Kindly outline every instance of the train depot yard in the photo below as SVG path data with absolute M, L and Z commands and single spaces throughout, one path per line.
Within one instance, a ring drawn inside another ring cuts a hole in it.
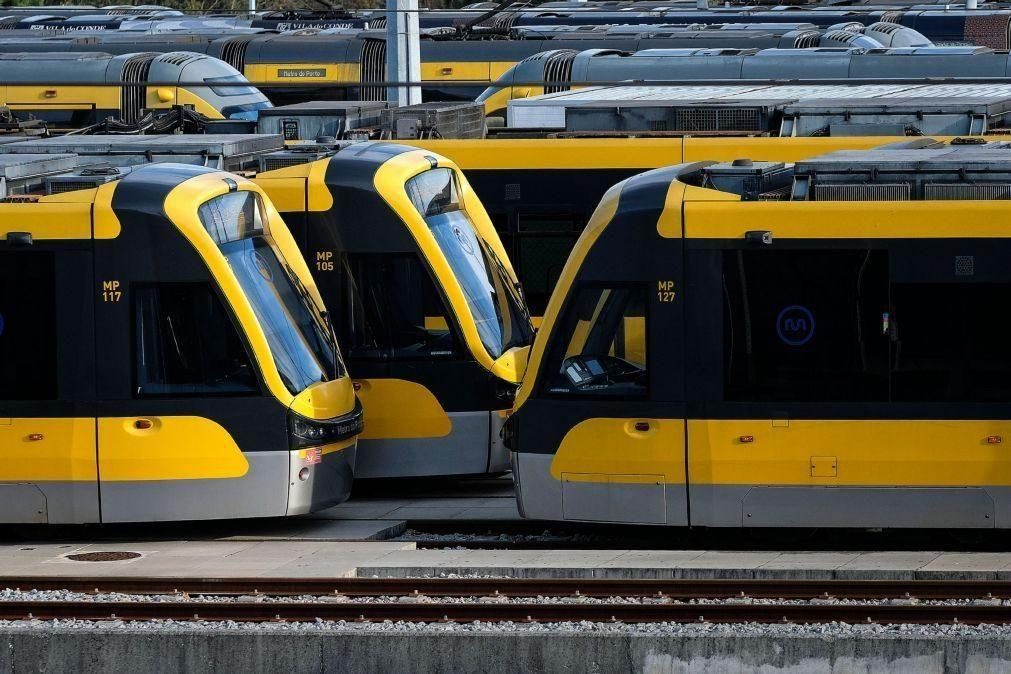
M 38 5 L 11 0 L 0 11 L 0 672 L 1011 672 L 1011 139 L 1011 2 L 881 0 L 677 0 L 387 1 L 385 6 L 309 8 L 275 0 L 154 5 Z

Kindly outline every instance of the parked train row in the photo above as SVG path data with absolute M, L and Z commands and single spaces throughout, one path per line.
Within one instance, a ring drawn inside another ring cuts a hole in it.
M 549 50 L 606 49 L 629 53 L 647 49 L 674 49 L 694 47 L 742 49 L 833 47 L 858 47 L 866 49 L 931 46 L 931 42 L 915 31 L 892 24 L 857 25 L 852 22 L 821 29 L 808 24 L 628 27 L 622 30 L 554 30 L 544 34 L 524 30 L 502 39 L 460 39 L 453 35 L 430 35 L 421 41 L 421 76 L 426 100 L 474 100 L 484 89 L 504 76 L 519 62 Z M 113 33 L 45 35 L 37 32 L 13 31 L 0 32 L 0 52 L 82 53 L 195 52 L 218 58 L 244 75 L 277 105 L 318 98 L 320 88 L 329 85 L 327 99 L 385 100 L 386 88 L 368 85 L 387 79 L 385 32 L 310 35 L 205 33 L 185 31 L 152 35 L 125 33 Z
M 583 232 L 561 231 L 559 213 L 524 216 L 519 251 L 536 255 L 535 236 L 578 237 L 567 262 L 546 285 L 547 305 L 535 339 L 521 285 L 490 217 L 456 163 L 430 149 L 387 143 L 354 144 L 334 156 L 245 178 L 194 166 L 152 164 L 99 187 L 1 203 L 0 355 L 3 361 L 0 436 L 10 453 L 0 494 L 9 521 L 138 521 L 294 514 L 333 504 L 347 496 L 353 477 L 499 472 L 512 466 L 526 517 L 709 526 L 1009 526 L 1000 445 L 1007 427 L 999 326 L 991 310 L 1003 300 L 1003 200 L 991 198 L 1011 183 L 1007 143 L 943 147 L 925 140 L 897 149 L 832 154 L 790 166 L 769 159 L 798 159 L 831 148 L 862 148 L 882 139 L 712 139 L 647 141 L 637 158 L 612 141 L 510 141 L 559 163 L 606 154 L 610 172 L 574 168 L 567 190 L 589 204 L 595 183 L 636 172 L 605 192 Z M 458 157 L 491 156 L 473 141 L 438 144 Z M 702 156 L 730 159 L 748 150 L 756 162 L 692 163 L 637 172 Z M 500 153 L 499 171 L 525 161 L 522 153 Z M 540 186 L 568 204 L 562 182 Z M 935 317 L 938 296 L 957 316 Z
M 346 499 L 355 478 L 514 473 L 521 512 L 530 518 L 691 526 L 1011 527 L 1011 470 L 999 448 L 1011 427 L 1000 308 L 1011 292 L 1003 254 L 1011 234 L 1002 223 L 1011 190 L 1011 144 L 972 138 L 944 143 L 868 137 L 668 137 L 658 126 L 653 138 L 546 138 L 364 143 L 264 154 L 258 170 L 160 163 L 151 149 L 140 167 L 110 146 L 103 165 L 36 144 L 30 154 L 0 147 L 0 444 L 10 457 L 0 477 L 0 521 L 74 523 L 282 516 L 310 512 Z M 511 103 L 596 82 L 753 80 L 870 81 L 1008 77 L 1008 10 L 742 7 L 707 11 L 668 3 L 550 3 L 489 16 L 489 6 L 423 14 L 423 77 L 429 98 L 479 98 L 489 115 L 503 115 Z M 132 15 L 53 9 L 51 15 L 13 11 L 0 34 L 0 103 L 68 131 L 113 116 L 130 123 L 146 110 L 190 106 L 209 119 L 251 121 L 274 103 L 317 98 L 321 85 L 340 83 L 347 98 L 385 99 L 385 45 L 380 16 L 362 12 L 324 15 L 334 26 L 281 25 L 311 19 L 305 14 L 190 18 L 149 6 Z M 943 93 L 977 106 L 983 98 L 961 88 Z M 71 174 L 50 162 L 82 161 Z M 987 45 L 938 48 L 930 41 Z

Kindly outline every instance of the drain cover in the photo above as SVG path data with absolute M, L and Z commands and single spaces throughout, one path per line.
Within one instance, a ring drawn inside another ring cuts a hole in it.
M 141 553 L 124 551 L 101 551 L 97 552 L 93 552 L 73 554 L 67 555 L 66 558 L 73 561 L 88 562 L 100 562 L 123 561 L 142 557 Z

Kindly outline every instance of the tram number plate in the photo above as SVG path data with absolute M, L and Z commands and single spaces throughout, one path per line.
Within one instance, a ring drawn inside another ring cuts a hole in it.
M 305 460 L 308 465 L 314 465 L 322 463 L 322 450 L 317 448 L 313 449 L 306 450 Z
M 657 298 L 660 303 L 668 303 L 673 302 L 675 298 L 674 281 L 666 280 L 661 280 L 657 282 Z

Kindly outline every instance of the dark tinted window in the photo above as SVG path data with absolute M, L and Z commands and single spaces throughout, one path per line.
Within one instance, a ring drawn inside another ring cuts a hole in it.
M 897 283 L 892 286 L 893 307 L 892 396 L 896 401 L 926 401 L 1011 402 L 1011 360 L 1008 347 L 1008 336 L 1011 325 L 1007 311 L 1011 303 L 1011 283 Z
M 54 268 L 54 256 L 50 253 L 35 251 L 0 253 L 0 400 L 49 400 L 57 398 L 57 364 Z
M 343 323 L 350 332 L 343 340 L 351 356 L 368 358 L 450 356 L 454 354 L 454 341 L 444 304 L 427 270 L 416 256 L 364 255 L 351 255 L 347 262 L 349 315 Z
M 522 284 L 532 315 L 542 315 L 555 285 L 582 228 L 573 218 L 567 215 L 521 214 L 519 220 L 518 246 L 515 247 L 517 273 Z
M 174 284 L 135 287 L 136 375 L 138 396 L 153 395 L 242 394 L 257 392 L 256 376 L 247 352 L 221 302 L 209 286 L 202 284 Z
M 754 401 L 875 401 L 888 399 L 888 378 L 889 326 L 887 258 L 883 251 L 850 250 L 820 251 L 750 250 L 724 252 L 723 269 L 724 301 L 723 333 L 725 398 L 729 400 Z
M 647 392 L 647 353 L 645 300 L 646 290 L 641 287 L 612 288 L 602 287 L 581 288 L 567 309 L 561 323 L 552 336 L 551 354 L 547 366 L 548 392 L 558 394 L 625 396 L 645 396 Z

